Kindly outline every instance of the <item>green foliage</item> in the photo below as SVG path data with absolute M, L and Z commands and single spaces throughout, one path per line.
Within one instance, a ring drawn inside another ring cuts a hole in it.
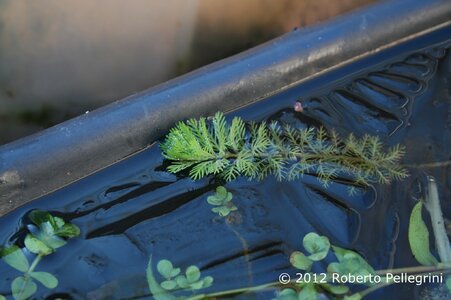
M 329 133 L 323 128 L 296 129 L 286 125 L 281 125 L 276 122 L 269 124 L 263 123 L 246 125 L 241 118 L 235 117 L 231 123 L 226 122 L 224 115 L 219 111 L 208 124 L 205 118 L 193 119 L 183 122 L 179 122 L 170 132 L 161 146 L 165 158 L 171 161 L 168 171 L 176 173 L 189 169 L 189 175 L 195 180 L 211 175 L 216 175 L 228 181 L 232 180 L 239 176 L 244 176 L 250 179 L 262 179 L 269 175 L 273 175 L 279 180 L 294 180 L 306 173 L 316 173 L 319 180 L 326 186 L 341 173 L 351 175 L 356 185 L 367 186 L 373 182 L 386 183 L 406 177 L 408 173 L 398 164 L 404 153 L 404 148 L 398 145 L 385 152 L 379 138 L 366 135 L 360 139 L 351 134 L 346 139 L 342 139 L 334 132 Z
M 408 233 L 408 237 L 410 246 L 413 254 L 415 258 L 420 264 L 425 265 L 436 265 L 438 262 L 436 258 L 432 254 L 430 251 L 429 242 L 429 232 L 427 227 L 423 220 L 422 215 L 422 203 L 420 200 L 414 207 L 411 213 L 410 217 Z
M 229 212 L 235 211 L 238 209 L 237 208 L 232 201 L 231 201 L 233 197 L 232 193 L 227 191 L 225 187 L 221 186 L 220 186 L 216 188 L 216 190 L 215 194 L 207 198 L 207 202 L 211 205 L 215 206 L 217 207 L 211 208 L 212 212 L 217 213 L 221 216 L 225 217 L 231 213 Z
M 22 249 L 15 245 L 3 248 L 0 252 L 0 256 L 5 263 L 23 274 L 17 277 L 12 281 L 11 290 L 14 299 L 19 300 L 29 299 L 37 290 L 37 285 L 34 280 L 40 283 L 47 288 L 52 289 L 58 285 L 58 281 L 56 277 L 48 272 L 34 271 L 40 261 L 43 257 L 55 252 L 59 248 L 63 246 L 67 243 L 66 239 L 75 237 L 79 235 L 80 231 L 74 224 L 66 223 L 63 219 L 53 216 L 47 212 L 37 210 L 30 212 L 28 217 L 32 223 L 27 226 L 30 232 L 26 236 L 24 241 L 25 247 L 28 251 L 36 255 L 34 261 L 30 264 Z
M 171 293 L 178 291 L 192 291 L 192 292 L 210 287 L 214 281 L 212 276 L 207 276 L 201 279 L 201 273 L 198 267 L 194 265 L 188 266 L 183 274 L 180 268 L 174 268 L 174 267 L 171 261 L 164 259 L 159 261 L 157 265 L 157 271 L 164 279 L 160 284 L 156 279 L 152 270 L 151 258 L 150 258 L 146 273 L 147 273 L 147 280 L 150 292 L 156 300 L 163 300 L 184 299 L 187 297 L 174 297 Z
M 337 258 L 338 262 L 330 263 L 327 269 L 328 273 L 337 273 L 341 275 L 352 275 L 357 276 L 359 275 L 364 276 L 372 274 L 373 275 L 375 274 L 375 270 L 368 264 L 364 258 L 363 258 L 357 253 L 351 250 L 344 249 L 336 246 L 332 246 L 334 253 Z
M 319 236 L 319 235 L 313 232 L 311 232 L 306 235 L 303 240 L 303 244 L 304 248 L 311 254 L 307 257 L 313 261 L 318 261 L 324 259 L 327 255 L 328 252 L 330 248 L 330 243 L 327 237 L 323 236 Z
M 29 277 L 23 276 L 17 276 L 13 281 L 11 285 L 11 290 L 14 298 L 17 299 L 27 299 L 33 295 L 37 290 L 37 286 L 36 283 L 31 280 L 29 280 Z
M 21 272 L 26 272 L 29 268 L 30 266 L 28 261 L 26 257 L 22 251 L 18 246 L 14 245 L 13 246 L 4 248 L 2 250 L 0 253 L 0 257 L 4 260 L 3 261 L 13 268 Z
M 303 245 L 305 250 L 311 255 L 307 256 L 303 253 L 299 251 L 293 252 L 290 256 L 290 263 L 296 268 L 305 271 L 309 272 L 314 261 L 319 261 L 325 258 L 329 251 L 330 247 L 330 243 L 327 237 L 323 236 L 319 236 L 317 233 L 311 232 L 304 236 L 303 241 Z
M 301 280 L 301 282 L 296 284 L 296 289 L 290 288 L 283 289 L 277 293 L 276 298 L 278 300 L 318 299 L 320 293 L 326 293 L 337 296 L 345 294 L 349 292 L 349 287 L 342 285 L 333 285 L 326 281 L 322 282 L 325 278 L 317 274 L 309 273 L 314 263 L 323 260 L 327 255 L 331 248 L 329 239 L 312 232 L 304 236 L 303 241 L 303 245 L 305 249 L 309 254 L 308 256 L 299 251 L 294 251 L 290 256 L 290 262 L 292 266 L 306 272 L 303 276 L 308 275 L 309 280 Z M 330 263 L 328 269 L 328 277 L 335 272 L 342 274 L 363 274 L 369 271 L 374 275 L 374 271 L 362 257 L 353 251 L 344 249 L 332 245 L 333 252 L 337 258 L 338 262 Z M 345 271 L 350 271 L 347 273 L 341 273 Z

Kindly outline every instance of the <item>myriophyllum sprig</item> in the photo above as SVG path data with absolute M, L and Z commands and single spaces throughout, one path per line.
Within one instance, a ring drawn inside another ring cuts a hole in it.
M 269 124 L 264 122 L 245 124 L 242 119 L 235 117 L 231 122 L 227 122 L 223 114 L 219 111 L 210 122 L 203 118 L 179 122 L 170 132 L 161 146 L 165 158 L 171 161 L 168 171 L 174 173 L 189 169 L 189 176 L 196 180 L 213 174 L 229 181 L 239 176 L 244 176 L 250 179 L 262 179 L 269 175 L 273 175 L 279 180 L 294 180 L 305 174 L 315 174 L 323 185 L 327 185 L 339 176 L 350 176 L 354 185 L 366 187 L 375 182 L 386 184 L 393 180 L 399 180 L 407 176 L 407 172 L 399 163 L 405 151 L 399 144 L 385 151 L 379 137 L 366 135 L 359 139 L 352 134 L 342 139 L 334 132 L 327 132 L 324 127 L 317 128 L 299 129 L 273 122 Z

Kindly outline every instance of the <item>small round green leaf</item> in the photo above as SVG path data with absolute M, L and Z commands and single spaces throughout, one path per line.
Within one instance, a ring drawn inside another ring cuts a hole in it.
M 233 199 L 233 194 L 231 192 L 227 192 L 226 198 L 224 199 L 224 203 L 229 202 Z
M 173 268 L 170 274 L 171 278 L 175 277 L 180 274 L 181 270 L 180 268 Z
M 0 251 L 0 256 L 3 260 L 6 263 L 16 270 L 23 272 L 27 272 L 29 268 L 29 263 L 26 257 L 20 248 L 15 245 L 14 246 L 3 248 L 1 252 Z
M 210 205 L 219 206 L 217 205 L 222 205 L 222 200 L 219 198 L 213 195 L 214 196 L 211 196 L 207 197 L 207 201 Z
M 336 273 L 337 273 L 341 274 L 340 263 L 336 262 L 332 262 L 334 263 L 330 263 L 327 268 L 327 272 L 331 274 Z
M 203 288 L 203 281 L 196 281 L 198 282 L 190 283 L 190 286 L 193 291 L 194 290 L 198 290 Z
M 176 282 L 173 280 L 166 280 L 161 283 L 161 287 L 166 290 L 172 290 L 176 288 L 177 286 Z
M 198 267 L 193 265 L 188 267 L 185 273 L 186 273 L 186 277 L 189 283 L 194 283 L 198 281 L 200 277 L 200 271 Z
M 31 297 L 37 290 L 37 285 L 29 278 L 25 278 L 24 276 L 20 276 L 16 278 L 15 278 L 12 283 L 11 285 L 11 289 L 13 296 L 15 300 L 25 300 Z
M 0 300 L 6 300 L 6 298 L 2 295 L 0 295 Z
M 207 288 L 211 286 L 212 285 L 214 280 L 212 276 L 207 276 L 202 280 L 203 282 L 203 288 Z
M 169 260 L 163 259 L 164 260 L 160 260 L 157 265 L 157 269 L 160 274 L 167 279 L 171 278 L 171 273 L 173 269 L 173 265 L 172 264 Z
M 184 289 L 188 287 L 189 287 L 189 283 L 185 276 L 183 275 L 179 275 L 181 276 L 177 276 L 175 280 L 176 280 L 177 285 L 181 288 Z
M 290 262 L 292 266 L 296 268 L 301 270 L 308 271 L 310 270 L 313 263 L 313 261 L 307 257 L 301 252 L 297 251 L 294 251 L 290 256 Z
M 277 300 L 298 300 L 298 296 L 296 291 L 294 289 L 288 288 L 286 288 L 277 293 Z
M 54 276 L 51 274 L 47 272 L 32 272 L 28 274 L 33 278 L 38 281 L 42 284 L 47 288 L 52 289 L 57 287 L 58 283 L 58 279 Z
M 324 259 L 327 255 L 329 251 L 330 247 L 330 243 L 328 238 L 324 236 L 320 236 L 317 234 L 313 232 L 306 234 L 303 240 L 303 245 L 306 250 L 311 254 L 309 258 L 314 261 L 318 261 Z
M 374 274 L 375 270 L 371 266 L 363 257 L 356 252 L 338 247 L 336 246 L 332 246 L 335 255 L 340 263 L 339 268 L 344 274 L 349 273 L 357 275 L 363 275 Z
M 317 300 L 318 298 L 318 294 L 315 288 L 314 284 L 311 283 L 307 285 L 299 292 L 298 297 L 299 300 Z
M 230 211 L 230 209 L 228 207 L 224 206 L 220 206 L 218 207 L 212 208 L 212 212 L 218 213 L 220 216 L 224 217 L 228 215 L 229 215 Z
M 216 193 L 217 197 L 221 199 L 222 200 L 227 198 L 227 192 L 226 188 L 222 186 L 218 186 L 216 189 Z
M 27 249 L 31 252 L 36 254 L 47 255 L 52 253 L 53 249 L 48 246 L 38 239 L 32 235 L 28 233 L 25 239 L 25 245 Z

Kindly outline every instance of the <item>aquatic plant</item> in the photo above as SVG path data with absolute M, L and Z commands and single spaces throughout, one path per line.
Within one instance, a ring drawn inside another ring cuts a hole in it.
M 338 285 L 331 283 L 332 274 L 336 273 L 340 275 L 349 276 L 358 276 L 375 275 L 376 273 L 372 267 L 356 252 L 331 245 L 327 237 L 311 232 L 304 236 L 303 241 L 303 246 L 309 256 L 300 251 L 293 252 L 290 257 L 290 262 L 292 266 L 304 272 L 305 273 L 297 273 L 298 279 L 291 287 L 280 290 L 276 295 L 276 300 L 307 299 L 317 299 L 320 293 L 334 295 L 335 297 L 342 296 L 346 299 L 353 299 L 349 297 L 356 299 L 361 299 L 356 295 L 346 295 L 350 290 L 348 286 L 342 284 Z M 327 268 L 327 273 L 314 274 L 310 272 L 313 264 L 322 260 L 327 256 L 331 249 L 338 261 L 330 263 Z
M 15 278 L 11 284 L 11 292 L 15 300 L 22 300 L 27 299 L 33 295 L 37 290 L 37 285 L 34 280 L 39 282 L 47 288 L 52 289 L 58 285 L 58 281 L 56 277 L 48 272 L 34 271 L 42 258 L 53 253 L 59 248 L 65 245 L 68 239 L 78 236 L 80 232 L 79 228 L 75 225 L 70 223 L 66 223 L 62 218 L 56 217 L 47 212 L 38 210 L 34 210 L 27 215 L 32 224 L 28 224 L 28 233 L 24 239 L 25 249 L 30 252 L 36 255 L 32 263 L 30 264 L 24 250 L 15 245 L 8 246 L 1 249 L 0 256 L 5 263 L 23 274 Z
M 225 217 L 229 215 L 231 211 L 236 211 L 237 207 L 232 203 L 233 196 L 231 192 L 228 192 L 226 188 L 222 186 L 218 186 L 216 189 L 215 194 L 210 196 L 207 198 L 207 202 L 211 205 L 216 206 L 211 209 L 213 213 L 218 213 L 221 217 Z
M 219 112 L 210 120 L 203 118 L 179 122 L 169 133 L 161 146 L 164 157 L 170 161 L 168 171 L 174 173 L 187 172 L 193 180 L 213 175 L 230 182 L 239 176 L 260 180 L 272 174 L 279 180 L 294 180 L 305 174 L 315 175 L 326 188 L 333 179 L 343 178 L 350 183 L 350 194 L 357 186 L 366 187 L 373 183 L 387 184 L 394 180 L 399 180 L 408 176 L 406 170 L 399 164 L 405 150 L 400 144 L 386 150 L 379 138 L 367 135 L 357 139 L 352 133 L 344 139 L 333 131 L 328 132 L 323 128 L 298 129 L 275 122 L 268 124 L 264 122 L 246 124 L 242 119 L 235 117 L 231 122 L 227 122 L 223 114 Z M 356 252 L 331 245 L 327 237 L 312 233 L 307 234 L 303 240 L 305 252 L 295 251 L 290 255 L 290 262 L 293 267 L 302 271 L 299 275 L 316 279 L 284 283 L 272 282 L 258 286 L 248 287 L 196 296 L 188 299 L 204 299 L 215 298 L 279 287 L 284 287 L 275 294 L 277 300 L 318 299 L 320 294 L 328 295 L 335 299 L 358 300 L 378 289 L 394 283 L 386 278 L 388 274 L 406 273 L 419 274 L 449 272 L 451 252 L 448 238 L 443 227 L 443 221 L 436 187 L 430 187 L 426 207 L 431 215 L 436 243 L 441 262 L 432 255 L 429 249 L 429 232 L 421 216 L 422 203 L 417 204 L 412 211 L 409 227 L 409 242 L 415 258 L 426 267 L 419 266 L 396 269 L 375 271 L 367 261 Z M 351 293 L 348 286 L 331 281 L 335 274 L 349 276 L 379 276 L 384 279 L 382 283 L 364 282 L 366 289 Z M 214 196 L 208 197 L 208 203 L 217 206 L 211 210 L 225 216 L 230 213 L 228 206 L 235 207 L 231 202 L 233 196 L 223 187 L 218 187 Z M 311 273 L 313 264 L 324 259 L 331 251 L 338 261 L 329 264 L 322 281 L 316 281 L 320 274 Z M 446 285 L 451 291 L 451 278 L 446 278 Z
M 343 140 L 335 131 L 327 132 L 324 127 L 317 128 L 299 129 L 274 122 L 268 124 L 264 122 L 245 124 L 241 118 L 235 117 L 229 124 L 222 113 L 218 112 L 209 123 L 205 118 L 191 119 L 185 122 L 180 122 L 172 129 L 161 144 L 164 157 L 170 161 L 168 171 L 174 173 L 189 170 L 189 176 L 196 180 L 210 175 L 214 175 L 230 181 L 241 175 L 250 179 L 262 179 L 269 175 L 273 175 L 279 180 L 294 180 L 307 173 L 314 173 L 325 187 L 334 179 L 341 175 L 351 176 L 354 184 L 358 186 L 367 186 L 374 182 L 387 184 L 392 180 L 397 180 L 407 177 L 407 172 L 399 163 L 404 153 L 404 147 L 397 145 L 385 151 L 379 137 L 366 135 L 359 139 L 352 134 Z
M 439 199 L 437 185 L 433 176 L 427 176 L 427 193 L 425 199 L 420 199 L 413 208 L 409 219 L 408 238 L 411 250 L 416 260 L 423 266 L 432 266 L 439 267 L 444 266 L 448 271 L 451 270 L 451 247 L 446 230 Z M 421 214 L 424 206 L 430 217 L 433 230 L 435 243 L 439 258 L 438 259 L 431 253 L 429 239 L 430 234 Z M 451 274 L 446 277 L 446 287 L 451 295 Z
M 148 264 L 146 275 L 149 289 L 153 297 L 157 300 L 187 299 L 189 297 L 184 296 L 176 297 L 172 295 L 173 292 L 186 291 L 190 291 L 192 292 L 210 287 L 214 280 L 212 276 L 207 276 L 201 279 L 201 273 L 198 267 L 194 265 L 187 267 L 183 275 L 180 268 L 174 268 L 174 267 L 171 261 L 164 259 L 158 262 L 157 267 L 158 273 L 165 279 L 159 284 L 153 273 L 152 266 L 152 258 L 150 258 Z
M 291 266 L 300 271 L 296 275 L 296 280 L 292 280 L 267 283 L 262 285 L 215 292 L 207 294 L 196 294 L 189 296 L 184 295 L 176 297 L 172 294 L 173 291 L 202 289 L 210 286 L 214 279 L 207 277 L 200 279 L 200 272 L 196 266 L 190 266 L 186 272 L 186 276 L 180 275 L 180 268 L 174 268 L 171 262 L 167 260 L 161 260 L 156 267 L 165 280 L 159 284 L 153 275 L 151 261 L 149 260 L 147 274 L 149 289 L 156 300 L 172 300 L 176 299 L 185 300 L 215 299 L 240 294 L 266 290 L 271 288 L 277 289 L 274 300 L 303 300 L 328 298 L 332 299 L 359 300 L 373 292 L 396 282 L 390 278 L 398 274 L 410 274 L 430 276 L 434 274 L 440 275 L 449 273 L 451 268 L 450 261 L 445 260 L 448 254 L 449 241 L 446 236 L 435 236 L 437 248 L 444 248 L 439 251 L 441 262 L 433 256 L 429 248 L 429 233 L 427 227 L 422 218 L 421 213 L 423 202 L 421 201 L 415 205 L 411 213 L 408 231 L 408 237 L 412 252 L 419 263 L 425 266 L 417 266 L 404 268 L 375 271 L 373 267 L 357 252 L 332 245 L 326 236 L 321 236 L 314 232 L 307 233 L 302 240 L 304 251 L 296 251 L 292 252 L 289 259 Z M 443 222 L 440 221 L 441 209 L 432 203 L 440 203 L 435 191 L 434 179 L 429 178 L 429 192 L 425 201 L 427 209 L 440 210 L 430 214 L 432 221 L 443 227 Z M 214 203 L 229 203 L 233 196 L 225 187 L 219 186 L 214 196 Z M 326 272 L 320 273 L 312 273 L 313 265 L 325 259 L 331 252 L 337 260 L 328 264 Z M 451 294 L 451 279 L 449 275 L 445 280 L 445 285 Z M 360 278 L 360 281 L 349 282 L 349 278 Z M 189 268 L 195 275 L 188 279 Z M 357 291 L 352 292 L 348 283 L 352 285 Z M 433 232 L 442 232 L 436 228 Z M 358 286 L 366 286 L 359 290 Z M 434 291 L 430 291 L 431 295 L 434 295 Z

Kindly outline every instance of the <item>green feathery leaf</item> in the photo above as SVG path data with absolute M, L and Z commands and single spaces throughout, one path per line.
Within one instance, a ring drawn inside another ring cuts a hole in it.
M 209 123 L 204 117 L 198 120 L 192 119 L 185 122 L 179 122 L 169 133 L 161 146 L 164 157 L 172 162 L 167 171 L 174 173 L 189 169 L 189 176 L 196 180 L 211 175 L 220 176 L 228 182 L 240 176 L 244 176 L 250 179 L 262 179 L 272 174 L 279 180 L 294 180 L 307 173 L 316 175 L 319 181 L 325 186 L 341 175 L 351 177 L 354 185 L 365 187 L 375 182 L 386 184 L 394 180 L 401 180 L 407 176 L 407 171 L 398 164 L 404 153 L 404 147 L 397 145 L 385 151 L 383 145 L 378 137 L 368 135 L 358 138 L 351 134 L 346 139 L 341 139 L 336 132 L 329 132 L 324 128 L 299 129 L 273 122 L 269 125 L 264 122 L 245 124 L 242 119 L 235 117 L 229 124 L 222 113 L 218 112 Z

